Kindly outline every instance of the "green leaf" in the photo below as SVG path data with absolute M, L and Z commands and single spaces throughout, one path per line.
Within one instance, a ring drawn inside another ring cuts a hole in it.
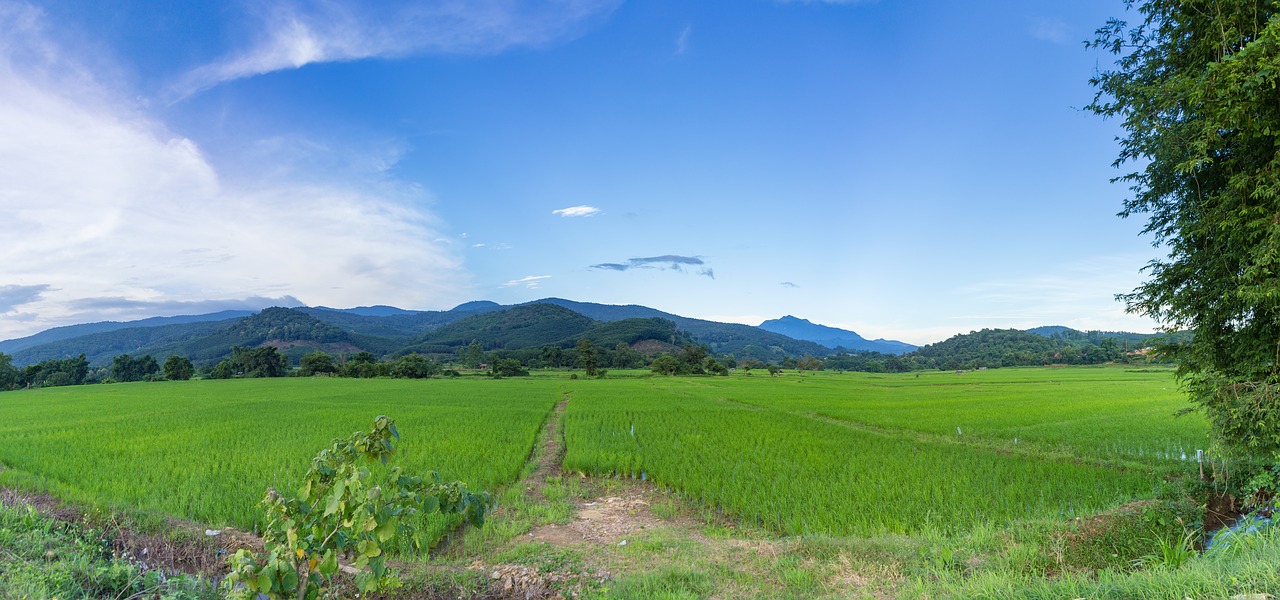
M 375 534 L 381 542 L 385 542 L 395 536 L 397 525 L 396 521 L 392 519 L 393 520 L 388 520 L 377 527 L 375 531 Z
M 382 551 L 377 541 L 370 539 L 363 540 L 357 544 L 357 551 L 364 557 L 372 558 L 381 555 Z
M 339 511 L 341 507 L 342 499 L 340 494 L 335 493 L 329 496 L 323 516 L 326 517 Z
M 312 480 L 308 479 L 304 485 L 299 489 L 298 494 L 298 499 L 304 502 L 309 501 L 312 487 Z
M 298 586 L 299 580 L 296 572 L 290 571 L 285 574 L 282 580 L 282 590 L 295 590 Z
M 317 566 L 317 570 L 323 575 L 327 577 L 331 577 L 338 571 L 338 564 L 336 554 L 331 548 L 325 553 L 324 558 Z
M 265 568 L 259 575 L 257 583 L 257 591 L 264 592 L 271 592 L 272 580 L 271 573 Z
M 426 514 L 430 514 L 436 512 L 439 508 L 440 504 L 438 498 L 431 495 L 426 495 L 423 500 L 422 511 Z

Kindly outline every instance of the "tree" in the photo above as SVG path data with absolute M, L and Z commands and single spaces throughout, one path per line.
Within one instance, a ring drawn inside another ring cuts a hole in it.
M 637 368 L 643 366 L 644 362 L 644 355 L 632 348 L 624 342 L 618 342 L 614 349 L 612 365 L 614 368 L 625 369 Z
M 120 382 L 129 382 L 142 381 L 151 375 L 155 375 L 160 371 L 160 367 L 153 357 L 149 355 L 135 358 L 127 354 L 114 357 L 110 373 L 111 378 Z
M 390 374 L 390 366 L 379 362 L 377 357 L 369 352 L 363 351 L 350 356 L 342 367 L 340 372 L 342 377 L 365 378 L 373 378 Z
M 13 367 L 11 363 L 12 359 L 9 355 L 0 352 L 0 391 L 9 390 L 17 386 L 19 377 L 19 372 L 17 368 Z
M 485 361 L 485 356 L 482 346 L 477 342 L 474 341 L 464 348 L 459 348 L 458 355 L 460 361 L 464 367 L 471 369 L 478 369 Z
M 1137 7 L 1142 19 L 1135 27 L 1115 18 L 1099 29 L 1092 45 L 1118 55 L 1116 65 L 1091 79 L 1098 92 L 1089 109 L 1100 116 L 1121 118 L 1125 132 L 1116 166 L 1136 163 L 1137 169 L 1118 178 L 1132 187 L 1121 216 L 1147 215 L 1146 232 L 1168 251 L 1168 258 L 1152 261 L 1145 269 L 1148 279 L 1129 294 L 1121 295 L 1129 311 L 1153 317 L 1168 331 L 1191 330 L 1193 337 L 1161 348 L 1162 354 L 1179 360 L 1178 372 L 1194 406 L 1206 413 L 1219 446 L 1233 457 L 1275 465 L 1280 459 L 1280 227 L 1275 226 L 1280 206 L 1280 74 L 1280 20 L 1275 19 L 1280 6 L 1264 0 L 1202 1 L 1145 0 Z
M 677 375 L 681 368 L 681 362 L 675 357 L 668 354 L 662 354 L 654 359 L 651 364 L 651 371 L 656 374 L 671 376 Z
M 396 378 L 423 379 L 432 377 L 440 373 L 441 369 L 440 365 L 427 357 L 415 353 L 411 353 L 397 359 L 391 366 L 390 375 Z
M 234 346 L 230 357 L 217 364 L 210 373 L 210 377 L 216 379 L 224 379 L 238 376 L 254 378 L 261 377 L 283 377 L 287 372 L 287 358 L 274 347 L 270 346 L 251 348 Z
M 17 387 L 29 387 L 33 388 L 83 384 L 88 374 L 88 362 L 85 355 L 82 354 L 75 358 L 59 359 L 48 359 L 35 364 L 26 366 L 22 371 L 17 382 Z
M 683 375 L 694 374 L 705 374 L 705 370 L 706 360 L 709 356 L 709 350 L 707 346 L 690 343 L 684 345 L 682 349 L 675 357 L 679 364 L 678 373 Z
M 304 355 L 300 360 L 300 374 L 304 376 L 313 376 L 319 374 L 336 374 L 338 369 L 332 356 L 322 351 L 317 350 Z
M 579 368 L 584 369 L 586 375 L 590 377 L 596 376 L 598 365 L 598 358 L 596 349 L 588 339 L 584 338 L 578 341 L 576 348 Z
M 174 355 L 170 355 L 166 360 L 163 366 L 164 377 L 169 380 L 189 380 L 194 374 L 194 367 L 191 361 L 185 357 Z
M 801 358 L 796 360 L 795 365 L 798 370 L 803 371 L 819 371 L 823 369 L 824 365 L 822 360 L 814 357 L 810 354 L 804 354 Z
M 491 375 L 496 378 L 507 377 L 528 376 L 529 372 L 524 367 L 518 359 L 510 358 L 498 359 L 491 368 Z

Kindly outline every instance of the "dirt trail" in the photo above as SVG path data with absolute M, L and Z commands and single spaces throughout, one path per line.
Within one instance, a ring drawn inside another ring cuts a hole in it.
M 562 400 L 556 404 L 545 426 L 539 454 L 537 468 L 524 482 L 526 493 L 539 500 L 545 499 L 544 490 L 548 479 L 560 475 L 565 453 L 565 446 L 563 437 L 563 421 L 565 412 L 570 399 L 570 394 L 565 393 Z

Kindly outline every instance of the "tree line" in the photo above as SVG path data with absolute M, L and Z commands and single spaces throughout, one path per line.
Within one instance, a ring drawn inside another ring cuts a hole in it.
M 905 355 L 843 351 L 827 357 L 784 357 L 780 362 L 762 360 L 754 356 L 714 355 L 707 345 L 685 342 L 682 347 L 649 356 L 620 341 L 611 347 L 594 345 L 589 339 L 580 339 L 574 348 L 555 346 L 514 350 L 487 350 L 475 341 L 452 352 L 381 357 L 367 351 L 338 356 L 317 349 L 300 357 L 295 367 L 275 346 L 233 347 L 230 356 L 210 366 L 198 369 L 188 358 L 171 354 L 162 364 L 152 355 L 133 356 L 125 354 L 114 357 L 110 366 L 92 367 L 83 354 L 75 358 L 49 359 L 22 368 L 13 366 L 11 357 L 0 352 L 0 390 L 102 383 L 191 379 L 197 375 L 211 379 L 305 376 L 364 378 L 382 377 L 416 379 L 460 375 L 459 370 L 480 371 L 491 377 L 527 376 L 530 369 L 578 369 L 590 377 L 604 377 L 610 369 L 648 369 L 656 375 L 726 375 L 734 368 L 750 374 L 753 369 L 813 371 L 824 370 L 897 373 L 931 369 L 954 370 L 1059 364 L 1098 364 L 1108 362 L 1149 362 L 1157 359 L 1134 352 L 1128 340 L 1077 336 L 1073 339 L 1058 335 L 1047 337 L 1016 330 L 984 330 L 956 336 Z

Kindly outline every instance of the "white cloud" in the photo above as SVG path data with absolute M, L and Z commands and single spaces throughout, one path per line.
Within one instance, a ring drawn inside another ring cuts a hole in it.
M 678 37 L 676 43 L 676 47 L 675 54 L 682 55 L 686 53 L 688 49 L 689 40 L 691 36 L 693 29 L 692 25 L 685 25 Z
M 367 4 L 344 1 L 313 3 L 281 3 L 261 11 L 257 16 L 256 41 L 246 50 L 190 71 L 174 88 L 173 93 L 180 98 L 228 81 L 317 63 L 350 61 L 379 57 L 395 57 L 421 53 L 488 54 L 515 47 L 536 47 L 577 36 L 613 11 L 621 0 L 546 0 L 529 2 L 510 0 L 447 0 L 439 2 L 390 1 Z
M 544 276 L 529 276 L 519 279 L 511 280 L 499 286 L 501 288 L 515 287 L 523 284 L 526 288 L 533 289 L 537 288 L 541 281 L 552 277 L 543 275 Z
M 553 210 L 552 213 L 563 217 L 589 217 L 601 213 L 599 208 L 586 205 L 580 205 L 561 209 Z
M 1068 44 L 1072 41 L 1068 32 L 1068 27 L 1066 23 L 1059 19 L 1040 17 L 1033 19 L 1029 31 L 1033 38 L 1057 44 Z
M 949 292 L 957 304 L 982 307 L 982 311 L 971 311 L 951 318 L 973 329 L 986 327 L 1017 328 L 1022 329 L 1045 325 L 1063 325 L 1083 330 L 1099 329 L 1150 332 L 1156 324 L 1148 318 L 1126 313 L 1123 304 L 1115 299 L 1115 294 L 1131 292 L 1142 280 L 1141 267 L 1145 265 L 1149 256 L 1098 256 L 1090 259 L 1066 264 L 1048 265 L 1041 273 L 1021 278 L 977 282 Z
M 279 298 L 291 295 L 310 303 L 336 306 L 383 303 L 419 308 L 451 302 L 463 295 L 455 283 L 464 279 L 458 260 L 435 241 L 433 217 L 416 206 L 424 200 L 420 191 L 371 186 L 357 187 L 280 182 L 243 186 L 226 183 L 192 140 L 173 134 L 162 124 L 124 107 L 46 41 L 37 12 L 0 6 L 0 95 L 0 221 L 0 287 L 11 290 L 41 290 L 0 319 L 0 340 L 68 322 L 152 316 L 159 307 L 178 307 L 215 298 Z M 94 299 L 114 299 L 113 309 L 100 306 Z

